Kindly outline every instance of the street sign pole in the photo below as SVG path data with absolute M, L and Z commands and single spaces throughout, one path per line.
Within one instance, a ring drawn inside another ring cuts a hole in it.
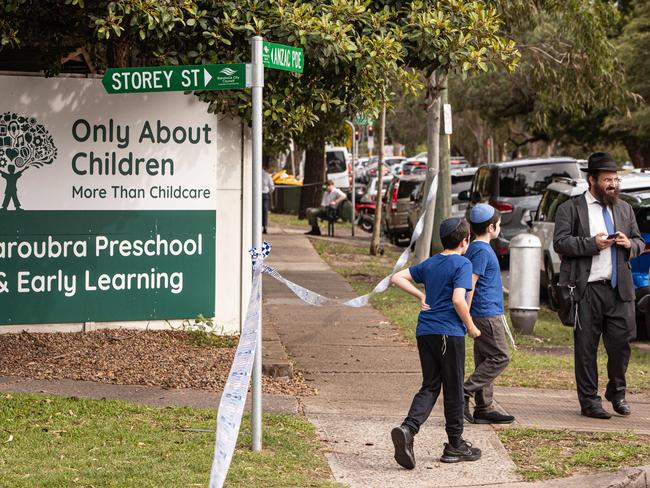
M 252 198 L 252 246 L 257 249 L 261 248 L 262 240 L 262 149 L 263 139 L 262 114 L 264 75 L 264 66 L 262 56 L 263 38 L 259 36 L 254 36 L 251 41 L 252 61 Z M 252 375 L 252 409 L 251 413 L 252 435 L 252 450 L 258 452 L 262 450 L 262 314 L 260 313 L 254 361 Z M 260 294 L 262 289 L 260 284 Z

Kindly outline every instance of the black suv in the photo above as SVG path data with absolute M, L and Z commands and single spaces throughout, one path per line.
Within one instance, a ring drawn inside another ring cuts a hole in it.
M 583 178 L 578 160 L 566 157 L 526 159 L 482 165 L 473 177 L 471 189 L 460 193 L 458 197 L 460 201 L 470 201 L 468 210 L 478 203 L 488 203 L 501 212 L 501 235 L 491 243 L 499 257 L 507 258 L 509 254 L 509 242 L 515 235 L 527 231 L 530 212 L 537 208 L 544 190 L 557 176 L 578 179 Z

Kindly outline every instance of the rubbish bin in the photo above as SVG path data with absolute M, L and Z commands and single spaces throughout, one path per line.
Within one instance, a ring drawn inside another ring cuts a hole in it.
M 509 295 L 509 311 L 512 324 L 515 329 L 524 334 L 532 334 L 538 316 L 539 308 L 541 245 L 539 238 L 529 233 L 523 233 L 515 236 L 510 242 L 510 272 Z

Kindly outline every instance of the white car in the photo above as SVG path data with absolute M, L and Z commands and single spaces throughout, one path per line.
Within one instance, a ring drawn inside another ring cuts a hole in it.
M 333 181 L 336 187 L 344 191 L 349 190 L 351 183 L 352 168 L 351 167 L 351 158 L 346 147 L 326 147 L 325 156 L 326 156 L 327 172 L 327 179 Z
M 542 258 L 540 264 L 540 270 L 542 274 L 542 286 L 557 282 L 560 268 L 560 258 L 553 248 L 553 241 L 555 214 L 560 205 L 571 198 L 583 194 L 588 188 L 587 181 L 583 179 L 579 180 L 564 178 L 556 178 L 545 190 L 536 211 L 531 212 L 530 216 L 522 217 L 530 227 L 529 232 L 535 235 L 540 239 L 542 247 Z M 630 173 L 621 177 L 619 188 L 621 192 L 634 192 L 650 190 L 650 173 Z M 554 297 L 550 295 L 551 307 L 553 304 Z

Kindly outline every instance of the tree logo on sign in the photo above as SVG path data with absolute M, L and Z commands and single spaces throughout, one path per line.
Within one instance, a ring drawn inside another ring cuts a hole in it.
M 17 181 L 29 167 L 39 168 L 54 161 L 57 155 L 57 150 L 52 137 L 44 126 L 38 123 L 35 118 L 23 116 L 12 112 L 6 112 L 0 118 L 0 175 L 5 181 L 5 188 L 4 199 L 2 203 L 2 210 L 6 211 L 12 202 L 15 210 L 22 210 L 17 191 Z

